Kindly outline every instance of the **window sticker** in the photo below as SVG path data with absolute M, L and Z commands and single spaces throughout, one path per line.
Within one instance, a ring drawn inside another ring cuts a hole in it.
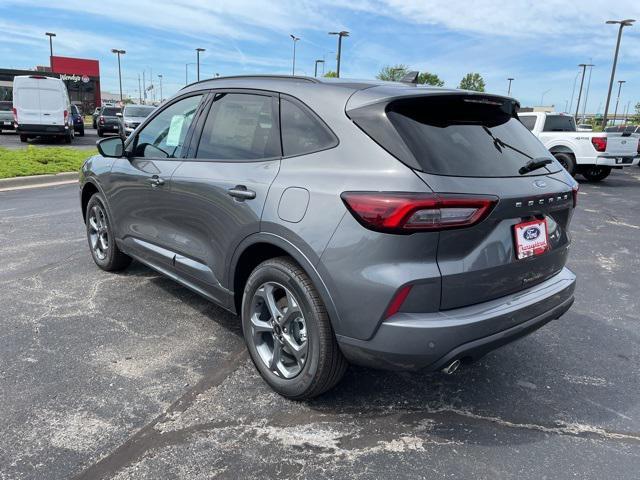
M 174 115 L 171 120 L 169 131 L 167 135 L 166 141 L 166 145 L 175 147 L 179 146 L 182 129 L 185 121 L 185 115 Z

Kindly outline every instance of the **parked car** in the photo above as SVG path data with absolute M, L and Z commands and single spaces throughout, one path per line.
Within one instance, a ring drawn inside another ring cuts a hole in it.
M 13 118 L 12 103 L 11 101 L 0 101 L 0 133 L 4 130 L 15 130 Z
M 72 115 L 74 131 L 80 135 L 80 136 L 84 136 L 84 117 L 80 112 L 77 106 L 72 104 L 71 107 L 71 115 Z
M 257 370 L 275 391 L 294 399 L 317 396 L 339 382 L 349 362 L 379 368 L 453 371 L 461 364 L 533 331 L 568 311 L 574 299 L 575 275 L 565 267 L 570 240 L 568 230 L 577 198 L 578 184 L 518 120 L 514 99 L 482 93 L 373 82 L 341 82 L 303 77 L 249 76 L 212 79 L 188 86 L 153 112 L 127 140 L 112 137 L 98 142 L 99 155 L 87 159 L 80 172 L 80 198 L 90 251 L 98 267 L 109 272 L 125 268 L 135 258 L 239 316 L 247 347 Z
M 102 107 L 96 107 L 93 113 L 92 114 L 92 127 L 95 129 L 97 129 L 97 124 L 98 118 L 100 114 Z
M 123 112 L 124 131 L 126 136 L 130 135 L 144 120 L 155 108 L 152 106 L 131 104 L 133 105 L 125 105 Z
M 28 138 L 39 137 L 52 137 L 63 138 L 66 143 L 71 143 L 74 137 L 73 121 L 71 117 L 71 104 L 66 87 L 63 81 L 58 78 L 36 75 L 15 76 L 13 83 L 13 110 L 16 129 L 20 136 L 21 142 L 27 142 Z
M 640 158 L 639 147 L 639 138 L 626 133 L 606 132 L 577 132 L 574 118 L 568 115 L 553 113 L 527 112 L 518 114 L 523 124 L 535 134 L 571 175 L 580 174 L 588 180 L 596 182 L 605 179 L 610 173 L 613 168 L 620 168 L 638 164 Z
M 122 120 L 122 108 L 118 107 L 104 106 L 101 110 L 99 118 L 98 116 L 97 129 L 97 135 L 102 138 L 107 133 L 115 133 L 121 136 L 124 136 L 124 126 Z
M 576 130 L 579 131 L 584 131 L 589 132 L 593 131 L 593 126 L 589 124 L 578 124 Z

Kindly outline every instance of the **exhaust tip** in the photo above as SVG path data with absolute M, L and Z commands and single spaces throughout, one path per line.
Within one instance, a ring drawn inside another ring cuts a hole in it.
M 450 375 L 454 373 L 459 367 L 461 365 L 461 361 L 458 359 L 456 359 L 442 369 L 442 372 L 448 375 Z

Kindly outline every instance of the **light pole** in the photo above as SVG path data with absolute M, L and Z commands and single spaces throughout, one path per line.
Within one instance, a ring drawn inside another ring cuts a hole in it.
M 290 34 L 290 36 L 293 42 L 293 51 L 292 70 L 292 75 L 295 75 L 295 70 L 296 50 L 296 43 L 301 39 L 292 34 Z
M 577 79 L 580 74 L 580 72 L 578 71 L 574 79 L 574 85 L 573 83 L 572 93 L 570 101 L 569 108 L 567 111 L 568 114 L 569 112 L 572 108 L 573 103 L 575 94 L 575 90 Z
M 163 76 L 162 74 L 158 74 L 159 81 L 160 93 L 160 102 L 161 104 L 163 100 L 162 83 Z
M 617 94 L 616 104 L 614 112 L 613 124 L 615 124 L 618 106 L 620 98 L 620 95 L 623 82 L 624 83 L 626 83 L 626 81 L 622 80 L 618 80 L 619 85 L 618 96 Z
M 513 82 L 514 78 L 507 78 L 508 82 L 508 91 L 507 95 L 509 95 L 511 94 L 511 90 L 512 80 Z
M 631 101 L 628 101 L 626 106 L 623 121 L 623 123 L 627 123 L 628 113 Z
M 582 90 L 583 86 L 586 69 L 587 66 L 593 66 L 590 64 L 579 64 L 578 66 L 582 68 L 582 75 L 578 98 L 576 108 L 575 119 L 577 123 L 578 120 L 579 110 L 581 99 Z
M 344 37 L 348 37 L 350 32 L 346 31 L 341 31 L 339 32 L 329 32 L 329 35 L 337 35 L 338 37 L 338 43 L 337 62 L 337 66 L 336 75 L 338 79 L 340 77 L 341 55 L 341 50 L 342 38 Z
M 318 64 L 320 63 L 324 64 L 324 60 L 320 59 L 316 60 L 315 61 L 315 66 L 314 73 L 314 77 L 317 77 L 318 69 Z
M 196 61 L 197 69 L 197 81 L 200 81 L 200 52 L 204 52 L 206 50 L 203 48 L 196 48 L 197 58 L 197 63 Z
M 543 106 L 544 104 L 544 99 L 545 95 L 551 91 L 553 89 L 548 89 L 542 93 L 541 99 L 540 106 Z
M 609 104 L 614 81 L 620 44 L 623 28 L 626 26 L 631 26 L 636 21 L 633 19 L 625 19 L 627 20 L 616 21 L 612 20 L 606 21 L 606 24 L 619 24 L 619 28 L 611 75 L 605 107 L 602 126 L 606 127 Z
M 590 67 L 590 71 L 588 79 L 587 87 L 585 95 L 585 98 L 583 106 L 583 113 L 582 118 L 584 121 L 586 114 L 586 110 L 590 88 L 590 85 L 593 67 L 595 65 L 591 65 Z
M 117 49 L 112 49 L 111 52 L 117 54 L 118 62 L 119 83 L 120 97 L 120 101 L 123 102 L 122 84 L 121 67 L 121 63 L 120 56 L 125 54 L 126 52 L 125 50 Z
M 52 38 L 56 36 L 56 34 L 52 32 L 45 32 L 45 35 L 49 37 L 50 49 L 50 67 L 52 67 L 53 48 L 52 45 Z

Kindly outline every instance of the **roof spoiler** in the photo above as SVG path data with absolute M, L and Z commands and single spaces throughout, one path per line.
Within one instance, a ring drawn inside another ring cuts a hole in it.
M 419 71 L 411 71 L 407 73 L 400 79 L 401 84 L 402 83 L 417 84 L 418 82 Z

